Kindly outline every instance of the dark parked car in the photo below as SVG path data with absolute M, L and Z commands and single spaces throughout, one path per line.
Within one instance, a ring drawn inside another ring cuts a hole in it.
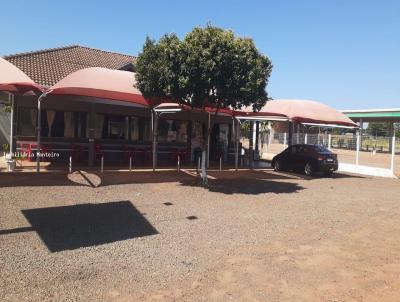
M 303 171 L 307 175 L 311 175 L 315 172 L 322 172 L 328 176 L 338 169 L 338 164 L 337 155 L 333 153 L 328 149 L 323 146 L 319 145 L 298 144 L 289 147 L 272 159 L 272 166 L 275 171 L 288 170 Z

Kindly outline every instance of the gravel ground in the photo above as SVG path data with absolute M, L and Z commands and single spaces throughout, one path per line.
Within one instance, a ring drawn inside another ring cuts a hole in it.
M 58 173 L 44 173 L 40 175 L 25 173 L 0 175 L 0 295 L 3 301 L 267 301 L 397 301 L 400 294 L 400 226 L 398 222 L 400 183 L 395 179 L 370 178 L 336 174 L 333 178 L 306 178 L 296 175 L 268 171 L 210 172 L 210 188 L 197 187 L 197 179 L 190 172 L 160 171 L 155 174 L 151 172 L 128 172 L 96 174 L 83 172 L 70 175 Z

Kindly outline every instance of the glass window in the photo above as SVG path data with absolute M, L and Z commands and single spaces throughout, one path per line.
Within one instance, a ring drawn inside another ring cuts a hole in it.
M 37 122 L 37 110 L 32 108 L 20 107 L 18 109 L 18 124 L 17 126 L 18 130 L 18 134 L 22 136 L 35 136 L 36 132 Z
M 107 115 L 104 118 L 103 134 L 102 138 L 115 139 L 125 139 L 125 116 Z
M 129 139 L 133 141 L 138 141 L 139 139 L 139 119 L 136 117 L 130 117 L 130 137 Z
M 151 119 L 149 118 L 140 118 L 139 121 L 139 140 L 146 142 L 152 141 L 150 140 L 152 139 L 151 134 L 152 129 L 151 126 Z
M 93 115 L 94 119 L 93 123 L 94 125 L 94 138 L 96 139 L 100 139 L 103 137 L 104 119 L 104 115 L 102 114 L 97 114 L 97 113 Z
M 188 140 L 188 121 L 183 121 L 169 120 L 161 119 L 159 120 L 158 131 L 158 141 L 161 142 L 171 142 L 186 143 Z
M 320 145 L 314 145 L 314 149 L 318 152 L 323 153 L 330 153 L 331 151 L 324 146 Z
M 86 138 L 87 136 L 87 113 L 85 112 L 76 112 L 75 115 L 76 124 L 75 133 L 75 137 L 80 138 Z

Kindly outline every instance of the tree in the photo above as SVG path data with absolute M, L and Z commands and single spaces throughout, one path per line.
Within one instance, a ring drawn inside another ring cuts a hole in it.
M 238 37 L 231 31 L 207 25 L 206 27 L 195 27 L 182 41 L 174 34 L 165 35 L 157 42 L 147 38 L 142 51 L 137 58 L 135 66 L 137 86 L 146 98 L 157 99 L 167 99 L 198 108 L 203 108 L 209 104 L 218 108 L 229 108 L 238 109 L 244 106 L 252 106 L 254 110 L 259 110 L 265 104 L 268 99 L 266 88 L 272 69 L 272 64 L 268 57 L 260 53 L 255 46 L 253 39 Z
M 369 124 L 368 122 L 367 132 L 375 136 L 392 136 L 390 122 L 370 122 Z M 400 126 L 398 123 L 394 123 L 393 128 L 396 136 L 398 137 L 400 134 Z

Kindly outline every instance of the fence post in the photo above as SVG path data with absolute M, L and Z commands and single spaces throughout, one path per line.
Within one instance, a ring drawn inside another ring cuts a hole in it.
M 305 144 L 307 144 L 307 140 L 308 136 L 306 132 L 305 134 L 304 141 Z
M 395 146 L 396 142 L 396 138 L 394 134 L 392 138 L 392 142 L 391 159 L 391 170 L 394 175 L 394 167 L 395 151 L 396 147 Z
M 328 137 L 328 149 L 331 149 L 331 134 L 329 134 Z
M 72 171 L 72 156 L 70 156 L 69 159 L 69 172 L 71 175 Z
M 360 136 L 361 135 L 357 134 L 356 139 L 356 165 L 359 165 L 359 159 L 360 143 Z
M 200 172 L 201 160 L 200 161 L 201 157 L 199 155 L 198 159 L 197 168 L 197 174 L 201 173 Z
M 287 141 L 287 134 L 285 131 L 284 136 L 284 146 L 286 149 Z

